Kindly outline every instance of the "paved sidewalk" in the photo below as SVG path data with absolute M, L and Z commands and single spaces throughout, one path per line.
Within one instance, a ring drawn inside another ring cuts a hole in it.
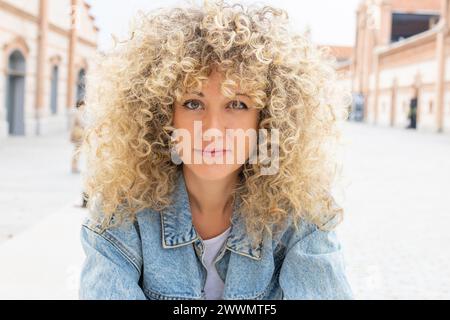
M 0 203 L 0 299 L 76 299 L 80 265 L 83 259 L 79 238 L 79 226 L 85 211 L 74 206 L 81 204 L 81 175 L 73 175 L 70 171 L 71 157 L 74 146 L 68 142 L 68 134 L 64 132 L 56 135 L 36 137 L 11 137 L 0 140 Z M 84 164 L 84 160 L 81 156 L 80 169 Z
M 11 137 L 0 140 L 0 243 L 13 237 L 39 222 L 47 216 L 52 214 L 74 201 L 81 204 L 81 175 L 73 175 L 70 171 L 71 157 L 74 147 L 69 141 L 66 133 L 61 133 L 57 135 L 37 137 Z M 84 160 L 81 156 L 80 169 L 84 164 Z
M 0 282 L 0 299 L 35 299 L 39 300 L 50 299 L 62 300 L 67 299 L 78 299 L 79 276 L 84 256 L 79 239 L 81 223 L 87 212 L 86 210 L 69 205 L 55 214 L 49 216 L 36 225 L 21 233 L 13 239 L 0 244 L 0 259 L 1 263 Z
M 357 298 L 366 299 L 450 299 L 450 205 L 449 201 L 450 179 L 450 135 L 378 127 L 370 125 L 352 123 L 347 125 L 345 131 L 348 144 L 344 155 L 345 163 L 346 185 L 344 206 L 346 214 L 340 233 L 345 252 L 349 276 Z

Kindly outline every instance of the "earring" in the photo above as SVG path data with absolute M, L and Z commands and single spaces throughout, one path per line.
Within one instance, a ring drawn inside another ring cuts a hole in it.
M 180 165 L 182 162 L 182 160 L 176 149 L 176 147 L 175 145 L 170 148 L 171 158 L 172 162 L 177 165 Z

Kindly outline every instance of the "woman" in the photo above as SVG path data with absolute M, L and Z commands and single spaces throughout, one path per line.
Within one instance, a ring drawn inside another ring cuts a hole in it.
M 330 193 L 336 164 L 331 148 L 337 144 L 338 121 L 344 117 L 345 102 L 337 84 L 332 59 L 302 36 L 291 32 L 286 12 L 270 7 L 246 7 L 220 2 L 198 6 L 159 9 L 139 18 L 129 40 L 122 42 L 111 52 L 100 59 L 98 71 L 88 79 L 88 97 L 92 121 L 86 139 L 89 172 L 86 181 L 91 216 L 82 224 L 81 237 L 86 258 L 81 275 L 80 299 L 351 299 L 351 291 L 346 279 L 340 244 L 333 229 L 341 219 L 342 210 L 336 206 Z

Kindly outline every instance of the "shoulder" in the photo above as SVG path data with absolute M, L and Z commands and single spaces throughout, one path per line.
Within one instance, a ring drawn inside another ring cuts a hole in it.
M 335 231 L 332 227 L 340 221 L 340 217 L 332 217 L 326 221 L 324 225 L 319 225 L 303 220 L 298 229 L 290 226 L 286 234 L 287 246 L 279 274 L 279 283 L 283 290 L 283 299 L 351 299 L 353 295 L 350 285 L 347 279 L 346 274 L 343 252 Z
M 339 244 L 336 236 L 335 229 L 341 221 L 342 217 L 337 214 L 323 220 L 322 224 L 313 223 L 312 221 L 302 217 L 296 218 L 297 223 L 295 225 L 292 218 L 287 219 L 284 227 L 277 237 L 275 239 L 275 243 L 279 246 L 281 246 L 288 250 L 294 247 L 298 247 L 306 253 L 310 251 L 318 251 L 322 252 L 326 251 L 339 249 Z
M 142 254 L 142 248 L 140 231 L 139 226 L 137 221 L 125 221 L 119 225 L 106 228 L 103 228 L 100 219 L 90 215 L 84 219 L 82 224 L 81 237 L 83 244 L 88 245 L 92 247 L 106 255 L 118 254 L 130 262 L 136 269 L 140 270 L 143 261 Z M 137 214 L 140 215 L 145 213 L 143 211 Z

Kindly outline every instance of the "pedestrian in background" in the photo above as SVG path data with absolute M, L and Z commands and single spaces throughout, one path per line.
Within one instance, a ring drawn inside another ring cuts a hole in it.
M 74 145 L 74 151 L 72 156 L 71 167 L 72 173 L 76 174 L 80 173 L 78 166 L 81 147 L 84 135 L 85 124 L 82 117 L 84 110 L 85 103 L 83 99 L 76 102 L 76 108 L 75 108 L 71 124 L 70 133 L 70 140 Z

